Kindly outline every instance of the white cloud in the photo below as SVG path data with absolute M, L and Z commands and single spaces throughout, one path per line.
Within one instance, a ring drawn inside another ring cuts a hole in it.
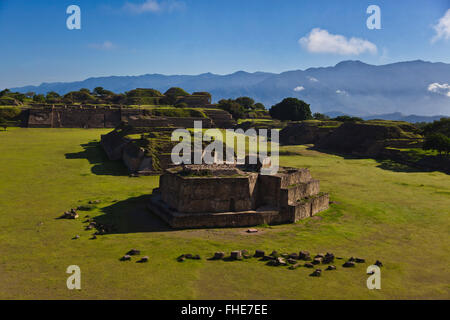
M 336 94 L 344 95 L 348 95 L 348 93 L 344 90 L 342 90 L 338 89 L 337 91 L 336 89 Z
M 307 36 L 303 37 L 298 42 L 310 52 L 315 53 L 330 53 L 344 55 L 358 55 L 367 52 L 374 54 L 377 53 L 377 46 L 369 41 L 362 39 L 353 37 L 349 39 L 341 35 L 334 35 L 325 30 L 318 28 L 314 28 Z
M 434 26 L 433 27 L 436 32 L 436 34 L 431 40 L 433 43 L 441 39 L 446 39 L 446 40 L 450 39 L 450 9 L 448 9 L 444 16 L 440 19 L 438 23 Z
M 312 82 L 318 82 L 320 81 L 316 78 L 312 77 L 308 77 L 308 79 Z
M 428 86 L 428 91 L 431 92 L 443 95 L 450 97 L 450 84 L 445 83 L 441 84 L 437 83 L 433 83 Z
M 302 86 L 298 86 L 293 89 L 294 91 L 299 92 L 304 90 L 306 89 Z
M 165 1 L 149 0 L 144 1 L 146 2 L 136 3 L 126 2 L 123 8 L 124 10 L 134 14 L 155 13 L 166 11 L 171 12 L 176 10 L 180 10 L 185 8 L 185 4 L 182 2 L 169 0 Z
M 116 48 L 116 44 L 115 46 L 111 41 L 105 41 L 101 43 L 94 43 L 89 45 L 90 48 L 101 50 L 110 50 Z

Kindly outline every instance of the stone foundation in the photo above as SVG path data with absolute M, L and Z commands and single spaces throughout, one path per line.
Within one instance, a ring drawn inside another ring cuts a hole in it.
M 160 188 L 154 191 L 149 206 L 150 210 L 159 216 L 171 226 L 176 229 L 191 228 L 223 227 L 246 227 L 264 224 L 271 224 L 294 223 L 328 209 L 329 205 L 329 195 L 319 193 L 319 180 L 313 180 L 307 169 L 280 168 L 279 174 L 269 176 L 264 176 L 256 172 L 242 170 L 237 166 L 230 166 L 238 171 L 235 175 L 224 175 L 224 170 L 219 168 L 201 171 L 210 175 L 192 175 L 192 171 L 177 167 L 166 170 L 160 178 Z

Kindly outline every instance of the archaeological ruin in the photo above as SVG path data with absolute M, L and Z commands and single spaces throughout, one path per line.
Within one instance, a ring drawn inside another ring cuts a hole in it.
M 219 227 L 244 227 L 271 224 L 293 223 L 312 216 L 329 208 L 329 195 L 320 192 L 319 181 L 313 179 L 308 169 L 280 168 L 277 174 L 271 175 L 261 175 L 258 167 L 245 165 L 183 165 L 166 169 L 160 177 L 160 183 L 159 188 L 154 190 L 148 208 L 175 229 Z

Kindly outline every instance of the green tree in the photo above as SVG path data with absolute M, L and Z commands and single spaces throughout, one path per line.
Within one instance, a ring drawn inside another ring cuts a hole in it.
M 424 150 L 435 150 L 439 152 L 439 154 L 449 154 L 450 152 L 450 138 L 441 133 L 435 133 L 428 135 L 425 137 L 425 141 L 423 147 Z
M 265 110 L 265 108 L 264 104 L 260 103 L 256 103 L 255 105 L 254 103 L 254 109 L 259 110 Z
M 235 102 L 241 105 L 244 109 L 249 110 L 255 109 L 254 108 L 255 101 L 252 98 L 248 97 L 240 97 L 236 99 L 235 98 Z
M 233 117 L 236 120 L 244 118 L 246 114 L 244 109 L 242 105 L 231 99 L 226 100 L 224 99 L 219 101 L 218 106 L 219 108 L 224 110 L 230 113 Z
M 53 91 L 51 91 L 47 93 L 46 98 L 46 102 L 51 104 L 61 102 L 61 96 L 57 93 Z
M 285 120 L 298 121 L 312 119 L 312 113 L 311 115 L 310 105 L 301 100 L 294 98 L 285 98 L 284 100 L 270 108 L 269 112 L 272 118 L 280 120 Z
M 46 101 L 45 96 L 42 94 L 38 94 L 34 96 L 33 97 L 33 101 L 37 103 L 45 103 Z
M 441 119 L 428 124 L 423 128 L 423 132 L 425 136 L 435 133 L 440 133 L 448 137 L 450 137 L 450 118 L 441 118 Z

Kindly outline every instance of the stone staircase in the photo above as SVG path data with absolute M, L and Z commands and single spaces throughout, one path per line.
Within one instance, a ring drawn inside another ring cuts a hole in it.
M 205 114 L 213 121 L 213 126 L 217 128 L 228 129 L 234 128 L 236 124 L 236 122 L 233 118 L 231 114 L 224 110 L 216 109 L 204 109 Z

